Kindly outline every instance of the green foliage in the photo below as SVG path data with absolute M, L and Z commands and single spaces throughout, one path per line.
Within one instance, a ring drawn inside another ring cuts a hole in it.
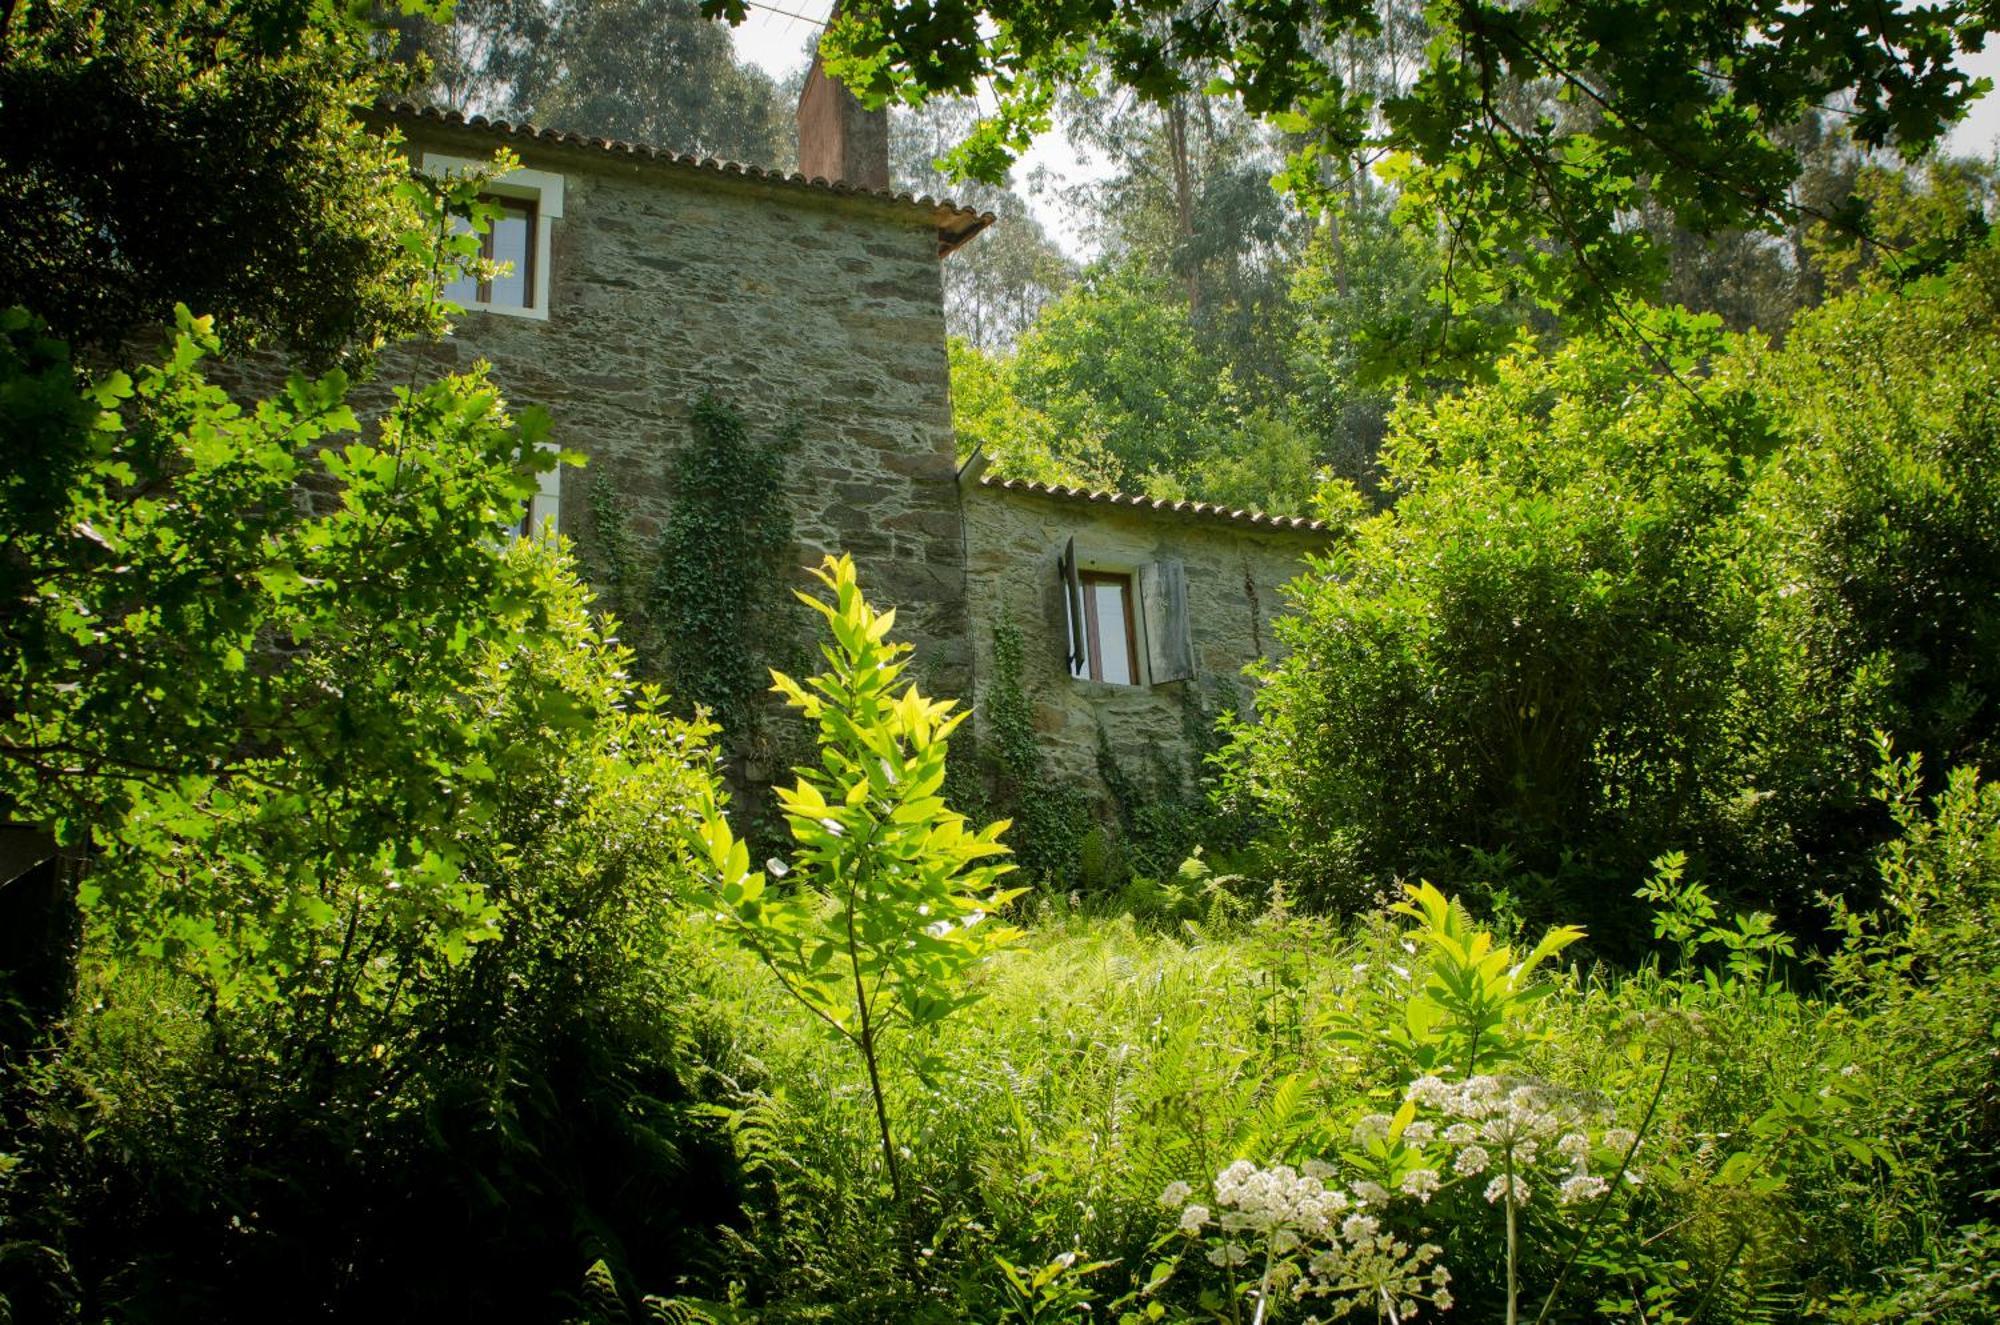
M 788 430 L 771 440 L 753 439 L 740 413 L 710 392 L 693 402 L 688 442 L 667 455 L 665 483 L 673 499 L 664 531 L 651 547 L 640 546 L 631 529 L 629 508 L 608 476 L 598 476 L 589 487 L 590 523 L 585 552 L 604 584 L 605 603 L 634 651 L 643 675 L 660 681 L 685 714 L 703 708 L 718 721 L 731 755 L 764 765 L 778 742 L 767 725 L 760 668 L 787 661 L 795 650 L 792 623 L 784 613 L 788 557 L 792 551 L 794 524 L 784 483 L 797 432 Z
M 1461 1080 L 1518 1060 L 1525 1047 L 1518 1028 L 1529 1005 L 1549 994 L 1551 985 L 1533 978 L 1538 967 L 1584 935 L 1582 930 L 1569 926 L 1552 929 L 1528 952 L 1517 959 L 1512 947 L 1494 944 L 1492 933 L 1474 926 L 1462 906 L 1427 883 L 1405 888 L 1407 899 L 1390 910 L 1418 921 L 1413 933 L 1431 955 L 1428 981 L 1406 1006 L 1404 1022 L 1410 1033 L 1413 1065 L 1425 1073 L 1456 1074 Z
M 1023 684 L 1023 638 L 1019 627 L 1005 615 L 993 625 L 992 665 L 981 695 L 990 742 L 980 750 L 982 761 L 990 775 L 996 802 L 1010 817 L 1014 826 L 1010 844 L 1015 862 L 1025 878 L 1046 887 L 1063 888 L 1083 876 L 1085 842 L 1096 829 L 1088 796 L 1074 784 L 1052 776 L 1044 769 L 1030 701 Z
M 1441 1245 L 1455 1315 L 1480 1321 L 1647 1316 L 1648 1320 L 1885 1319 L 1928 1286 L 1941 1320 L 1976 1320 L 1984 1234 L 1962 1205 L 1940 1203 L 1937 1163 L 1967 1166 L 1956 1201 L 1982 1183 L 1992 1150 L 1979 1130 L 1992 1074 L 1962 1054 L 1990 1054 L 1991 985 L 1929 984 L 1940 964 L 1919 957 L 1898 977 L 1881 955 L 1914 943 L 1935 954 L 1989 932 L 1992 801 L 1966 776 L 1950 804 L 1907 816 L 1908 835 L 1882 859 L 1910 893 L 1938 899 L 1867 923 L 1842 960 L 1844 988 L 1798 994 L 1757 966 L 1732 979 L 1556 968 L 1578 933 L 1558 927 L 1532 949 L 1502 943 L 1434 888 L 1410 889 L 1400 925 L 1378 912 L 1348 930 L 1280 915 L 1193 923 L 1153 936 L 1122 919 L 1045 921 L 986 971 L 980 1013 L 941 1026 L 932 1049 L 924 1142 L 905 1159 L 907 1184 L 924 1191 L 922 1265 L 901 1276 L 854 1231 L 903 1217 L 853 1189 L 851 1159 L 872 1128 L 856 1064 L 835 1080 L 804 1018 L 764 1025 L 742 1054 L 768 1073 L 755 1089 L 787 1122 L 759 1143 L 791 1226 L 816 1230 L 787 1244 L 782 1263 L 745 1259 L 743 1293 L 770 1292 L 773 1318 L 1011 1319 L 1036 1297 L 1035 1265 L 1067 1310 L 1130 1320 L 1248 1320 L 1269 1288 L 1268 1316 L 1292 1305 L 1290 1283 L 1389 1272 L 1354 1246 L 1353 1213 L 1412 1258 L 1423 1241 Z M 1239 1184 L 1260 1173 L 1343 1193 L 1350 1204 L 1329 1223 L 1274 1224 Z M 769 984 L 746 971 L 723 979 L 717 992 L 743 1008 L 768 1008 Z M 1286 1225 L 1335 1260 L 1284 1270 L 1288 1244 L 1260 1241 Z M 1991 968 L 1990 940 L 1946 963 L 1954 981 Z M 1440 1285 L 1425 1274 L 1396 1281 L 1428 1295 Z M 1492 1186 L 1510 1175 L 1528 1183 L 1517 1197 Z M 1257 1255 L 1229 1265 L 1232 1240 Z
M 1502 364 L 1495 384 L 1404 412 L 1383 456 L 1394 508 L 1347 526 L 1342 542 L 1293 589 L 1296 613 L 1278 625 L 1291 656 L 1267 671 L 1258 724 L 1237 734 L 1238 774 L 1283 840 L 1302 899 L 1353 907 L 1394 871 L 1416 870 L 1471 884 L 1479 862 L 1503 848 L 1545 918 L 1550 894 L 1611 937 L 1598 883 L 1637 872 L 1639 840 L 1707 847 L 1723 838 L 1733 762 L 1731 666 L 1749 631 L 1753 605 L 1729 572 L 1719 523 L 1742 502 L 1766 431 L 1756 403 L 1725 374 L 1692 391 L 1652 380 L 1635 357 L 1603 344 L 1575 344 L 1547 358 L 1523 354 Z
M 597 137 L 637 141 L 704 156 L 787 169 L 796 161 L 791 109 L 781 89 L 759 67 L 738 61 L 726 30 L 704 17 L 693 0 L 460 0 L 441 14 L 401 21 L 401 57 L 423 80 L 432 100 L 463 112 L 492 114 Z
M 796 784 L 777 793 L 797 850 L 791 866 L 771 865 L 779 881 L 795 867 L 801 880 L 791 888 L 768 889 L 766 871 L 752 871 L 747 846 L 735 838 L 714 797 L 698 803 L 710 899 L 719 920 L 766 963 L 790 995 L 846 1041 L 865 1062 L 877 1113 L 884 1162 L 898 1201 L 904 1193 L 879 1067 L 884 1035 L 892 1026 L 921 1035 L 978 997 L 966 988 L 967 975 L 1019 936 L 994 916 L 1020 891 L 993 887 L 1007 865 L 979 863 L 1008 850 L 998 841 L 1006 820 L 975 831 L 941 799 L 950 736 L 966 715 L 951 715 L 952 702 L 925 699 L 913 685 L 896 690 L 910 646 L 888 641 L 895 613 L 876 613 L 860 594 L 852 561 L 842 556 L 814 573 L 835 597 L 798 596 L 825 616 L 836 643 L 826 651 L 831 667 L 803 685 L 774 671 L 775 689 L 817 728 L 821 765 L 799 769 Z
M 9 241 L 0 252 L 0 307 L 22 305 L 46 321 L 57 338 L 116 354 L 130 335 L 172 324 L 177 303 L 211 315 L 233 347 L 267 343 L 319 364 L 348 353 L 369 354 L 390 339 L 442 329 L 429 281 L 430 250 L 398 241 L 422 220 L 413 200 L 395 187 L 410 167 L 388 138 L 362 124 L 357 111 L 393 89 L 388 69 L 375 57 L 369 26 L 348 7 L 330 4 L 240 4 L 217 0 L 99 3 L 9 4 L 0 32 L 0 182 Z M 408 13 L 432 7 L 406 0 Z
M 30 1319 L 87 1315 L 260 1320 L 281 1297 L 309 1316 L 520 1306 L 573 1282 L 576 1228 L 662 1283 L 700 1253 L 699 1238 L 671 1231 L 720 1216 L 728 1175 L 684 1149 L 673 966 L 641 954 L 667 947 L 686 868 L 672 848 L 711 776 L 704 729 L 667 719 L 656 695 L 630 689 L 630 654 L 606 638 L 555 545 L 503 538 L 539 467 L 554 462 L 477 376 L 404 393 L 364 443 L 334 380 L 295 379 L 281 398 L 240 409 L 199 378 L 206 328 L 189 318 L 173 360 L 70 396 L 80 437 L 43 426 L 37 436 L 79 448 L 66 484 L 8 501 L 10 567 L 27 585 L 9 622 L 18 659 L 5 765 L 12 804 L 91 843 L 80 998 L 68 1023 L 8 1070 L 9 1148 L 19 1156 L 0 1197 L 12 1239 L 46 1253 L 8 1258 L 0 1289 Z M 61 354 L 17 327 L 9 367 L 40 360 L 48 375 L 11 377 L 6 399 L 64 400 Z M 318 508 L 291 499 L 300 474 L 318 469 L 336 484 Z M 708 1174 L 702 1195 L 675 1191 L 692 1170 Z
M 1155 476 L 1186 480 L 1198 456 L 1214 450 L 1231 425 L 1227 377 L 1196 346 L 1185 308 L 1162 298 L 1144 274 L 1129 269 L 1094 273 L 1047 307 L 1017 347 L 1008 376 L 1020 405 L 1046 421 L 1044 435 L 1057 462 L 1091 473 L 1103 485 L 1125 491 L 1143 491 Z
M 1677 952 L 1677 969 L 1685 971 L 1693 967 L 1703 949 L 1720 947 L 1727 955 L 1727 965 L 1734 979 L 1746 979 L 1757 973 L 1769 974 L 1767 962 L 1794 954 L 1792 940 L 1774 929 L 1774 917 L 1765 912 L 1738 913 L 1733 930 L 1717 924 L 1718 913 L 1714 902 L 1702 882 L 1685 878 L 1686 856 L 1674 851 L 1653 861 L 1654 875 L 1634 896 L 1654 904 L 1653 937 L 1674 942 Z
M 1068 258 L 1031 210 L 1021 190 L 957 179 L 942 169 L 939 160 L 967 132 L 980 114 L 976 100 L 939 98 L 913 110 L 897 109 L 890 111 L 889 144 L 891 182 L 896 191 L 948 199 L 995 215 L 995 223 L 943 264 L 945 319 L 952 336 L 975 348 L 994 352 L 1013 342 L 1048 300 L 1060 294 L 1076 277 L 1076 264 Z
M 643 620 L 660 657 L 660 670 L 670 692 L 686 704 L 706 706 L 730 733 L 744 734 L 753 726 L 755 696 L 762 690 L 760 660 L 777 661 L 785 634 L 781 614 L 785 561 L 792 548 L 793 523 L 784 487 L 786 457 L 796 439 L 789 433 L 771 442 L 753 442 L 741 415 L 712 394 L 697 399 L 690 414 L 690 441 L 671 456 L 668 478 L 672 504 L 660 541 Z
M 989 79 L 999 104 L 953 159 L 964 173 L 994 179 L 1048 122 L 1058 86 L 1093 86 L 1102 76 L 1166 110 L 1205 83 L 1294 137 L 1284 185 L 1309 199 L 1324 199 L 1344 172 L 1379 160 L 1401 188 L 1400 214 L 1449 236 L 1442 293 L 1453 313 L 1470 313 L 1524 290 L 1553 311 L 1596 320 L 1629 316 L 1628 295 L 1655 287 L 1664 267 L 1645 232 L 1624 222 L 1648 203 L 1694 234 L 1746 227 L 1780 229 L 1795 213 L 1788 187 L 1800 172 L 1799 159 L 1773 136 L 1831 99 L 1852 95 L 1851 134 L 1866 147 L 1894 144 L 1913 156 L 1936 142 L 1979 88 L 1951 64 L 1958 50 L 1977 48 L 1992 19 L 1977 3 L 1913 7 L 1837 2 L 1793 12 L 1782 7 L 1588 2 L 1430 6 L 1414 73 L 1375 87 L 1353 76 L 1354 45 L 1384 31 L 1376 4 L 1265 8 L 1213 5 L 1190 14 L 1168 0 L 1109 7 L 992 0 L 943 12 L 915 0 L 844 12 L 826 35 L 830 70 L 874 101 L 971 94 Z M 1485 349 L 1477 322 L 1457 321 L 1467 350 Z M 707 0 L 708 12 L 740 19 L 740 0 Z
M 948 343 L 953 425 L 961 460 L 976 452 L 984 453 L 1002 476 L 1055 484 L 1090 486 L 1099 463 L 1092 457 L 1060 458 L 1051 447 L 1052 425 L 1046 416 L 1022 404 L 1011 385 L 1010 358 L 983 350 L 954 335 Z
M 1738 953 L 1733 965 L 1769 959 L 1771 923 L 1801 914 L 1814 887 L 1866 886 L 1866 856 L 1889 826 L 1868 799 L 1871 730 L 1888 730 L 1938 768 L 1996 758 L 1993 661 L 2000 541 L 1994 527 L 2000 308 L 1992 246 L 1978 247 L 1946 275 L 1893 290 L 1861 290 L 1800 317 L 1783 349 L 1707 336 L 1692 325 L 1671 379 L 1635 354 L 1584 341 L 1503 361 L 1492 384 L 1402 410 L 1382 455 L 1394 509 L 1348 524 L 1332 555 L 1294 588 L 1298 614 L 1281 625 L 1292 650 L 1260 697 L 1263 723 L 1238 735 L 1236 779 L 1277 826 L 1307 899 L 1352 906 L 1401 870 L 1501 889 L 1493 903 L 1585 916 L 1600 942 L 1632 937 L 1604 908 L 1646 871 L 1639 843 L 1671 844 L 1716 905 L 1743 911 L 1742 927 L 1708 936 Z M 1854 875 L 1851 884 L 1807 875 L 1808 861 Z
M 954 421 L 964 450 L 982 449 L 1002 476 L 1150 494 L 1175 499 L 1186 497 L 1281 513 L 1303 512 L 1316 485 L 1319 464 L 1314 437 L 1277 409 L 1255 404 L 1221 360 L 1202 346 L 1186 308 L 1162 282 L 1131 267 L 1095 270 L 1045 306 L 1010 353 L 992 354 L 957 344 L 952 351 Z
M 1875 730 L 1885 730 L 1937 772 L 1963 764 L 2000 767 L 2000 403 L 2000 252 L 1989 241 L 1950 273 L 1893 293 L 1859 292 L 1802 318 L 1770 373 L 1771 410 L 1792 440 L 1761 479 L 1743 536 L 1762 592 L 1754 681 L 1758 702 L 1782 715 L 1760 761 L 1757 786 L 1772 791 L 1814 855 L 1857 852 L 1856 833 L 1880 834 L 1881 819 L 1854 813 L 1867 805 Z
M 402 391 L 373 439 L 328 444 L 360 429 L 344 402 L 345 378 L 292 379 L 281 396 L 245 410 L 200 376 L 200 361 L 218 346 L 206 320 L 185 317 L 169 360 L 75 388 L 63 350 L 13 314 L 4 348 L 10 446 L 41 459 L 42 482 L 8 484 L 2 509 L 9 598 L 7 716 L 0 742 L 0 794 L 19 814 L 99 851 L 91 889 L 123 940 L 204 979 L 219 999 L 278 997 L 297 982 L 317 983 L 325 945 L 378 920 L 436 926 L 452 962 L 492 931 L 488 898 L 450 845 L 459 825 L 490 814 L 512 741 L 471 716 L 464 693 L 490 652 L 554 643 L 547 574 L 532 560 L 509 555 L 499 534 L 556 454 L 537 445 L 547 422 L 533 411 L 514 422 L 478 375 Z M 573 721 L 574 699 L 531 671 L 521 698 L 556 722 Z M 336 483 L 340 498 L 320 511 L 292 499 L 293 487 L 313 473 Z M 398 972 L 376 967 L 368 981 L 397 985 Z

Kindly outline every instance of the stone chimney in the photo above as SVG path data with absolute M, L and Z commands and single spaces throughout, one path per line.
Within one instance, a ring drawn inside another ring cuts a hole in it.
M 815 54 L 796 111 L 799 170 L 809 178 L 821 178 L 859 188 L 889 190 L 887 109 L 866 110 L 852 93 L 825 73 L 820 57 Z

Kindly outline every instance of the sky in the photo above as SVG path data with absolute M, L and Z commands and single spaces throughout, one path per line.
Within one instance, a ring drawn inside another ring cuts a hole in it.
M 826 21 L 835 0 L 751 0 L 747 22 L 731 30 L 737 56 L 782 79 L 805 63 L 805 43 Z M 1039 171 L 1053 187 L 1024 191 L 1030 210 L 1067 254 L 1082 260 L 1091 257 L 1090 245 L 1057 195 L 1059 187 L 1101 177 L 1109 168 L 1068 141 L 1058 129 L 1037 142 L 1016 167 L 1016 179 L 1027 180 Z M 1946 143 L 1953 154 L 1989 157 L 2000 147 L 2000 92 L 1992 92 L 1973 105 L 1966 120 L 1956 127 Z M 1960 59 L 1959 68 L 2000 84 L 2000 39 L 1985 51 Z

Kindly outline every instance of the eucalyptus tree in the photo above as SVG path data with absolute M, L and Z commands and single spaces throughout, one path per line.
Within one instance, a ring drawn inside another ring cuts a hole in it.
M 1301 198 L 1327 204 L 1355 163 L 1381 170 L 1401 187 L 1400 216 L 1441 231 L 1447 251 L 1441 286 L 1452 309 L 1468 312 L 1524 293 L 1566 317 L 1636 327 L 1665 270 L 1659 244 L 1628 220 L 1647 201 L 1694 235 L 1741 227 L 1780 231 L 1802 213 L 1793 189 L 1801 158 L 1782 138 L 1787 126 L 1838 100 L 1855 143 L 1916 155 L 1934 146 L 1981 88 L 1953 62 L 1982 46 L 1995 14 L 1980 0 L 1919 5 L 1836 0 L 1802 6 L 1779 0 L 1432 0 L 1422 12 L 1429 37 L 1408 81 L 1374 88 L 1348 70 L 1344 43 L 1385 31 L 1376 0 L 1261 0 L 1188 6 L 1181 0 L 861 0 L 844 6 L 828 33 L 829 68 L 875 102 L 990 90 L 996 107 L 953 156 L 956 169 L 993 179 L 1051 122 L 1060 90 L 1104 79 L 1159 107 L 1201 88 L 1223 94 L 1292 138 L 1283 184 Z M 1491 351 L 1490 327 L 1473 319 L 1441 322 L 1439 343 L 1418 349 L 1435 356 Z M 741 21 L 745 0 L 703 0 L 708 12 Z

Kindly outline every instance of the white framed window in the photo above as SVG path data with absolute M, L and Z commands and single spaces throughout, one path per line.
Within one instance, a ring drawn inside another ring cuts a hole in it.
M 485 188 L 485 199 L 502 210 L 482 239 L 482 256 L 510 265 L 507 271 L 487 282 L 462 277 L 446 286 L 445 296 L 468 309 L 545 321 L 549 316 L 551 237 L 554 222 L 564 214 L 564 182 L 561 174 L 522 168 L 492 179 Z M 423 170 L 440 173 L 455 172 L 481 164 L 469 159 L 425 152 L 422 161 Z

